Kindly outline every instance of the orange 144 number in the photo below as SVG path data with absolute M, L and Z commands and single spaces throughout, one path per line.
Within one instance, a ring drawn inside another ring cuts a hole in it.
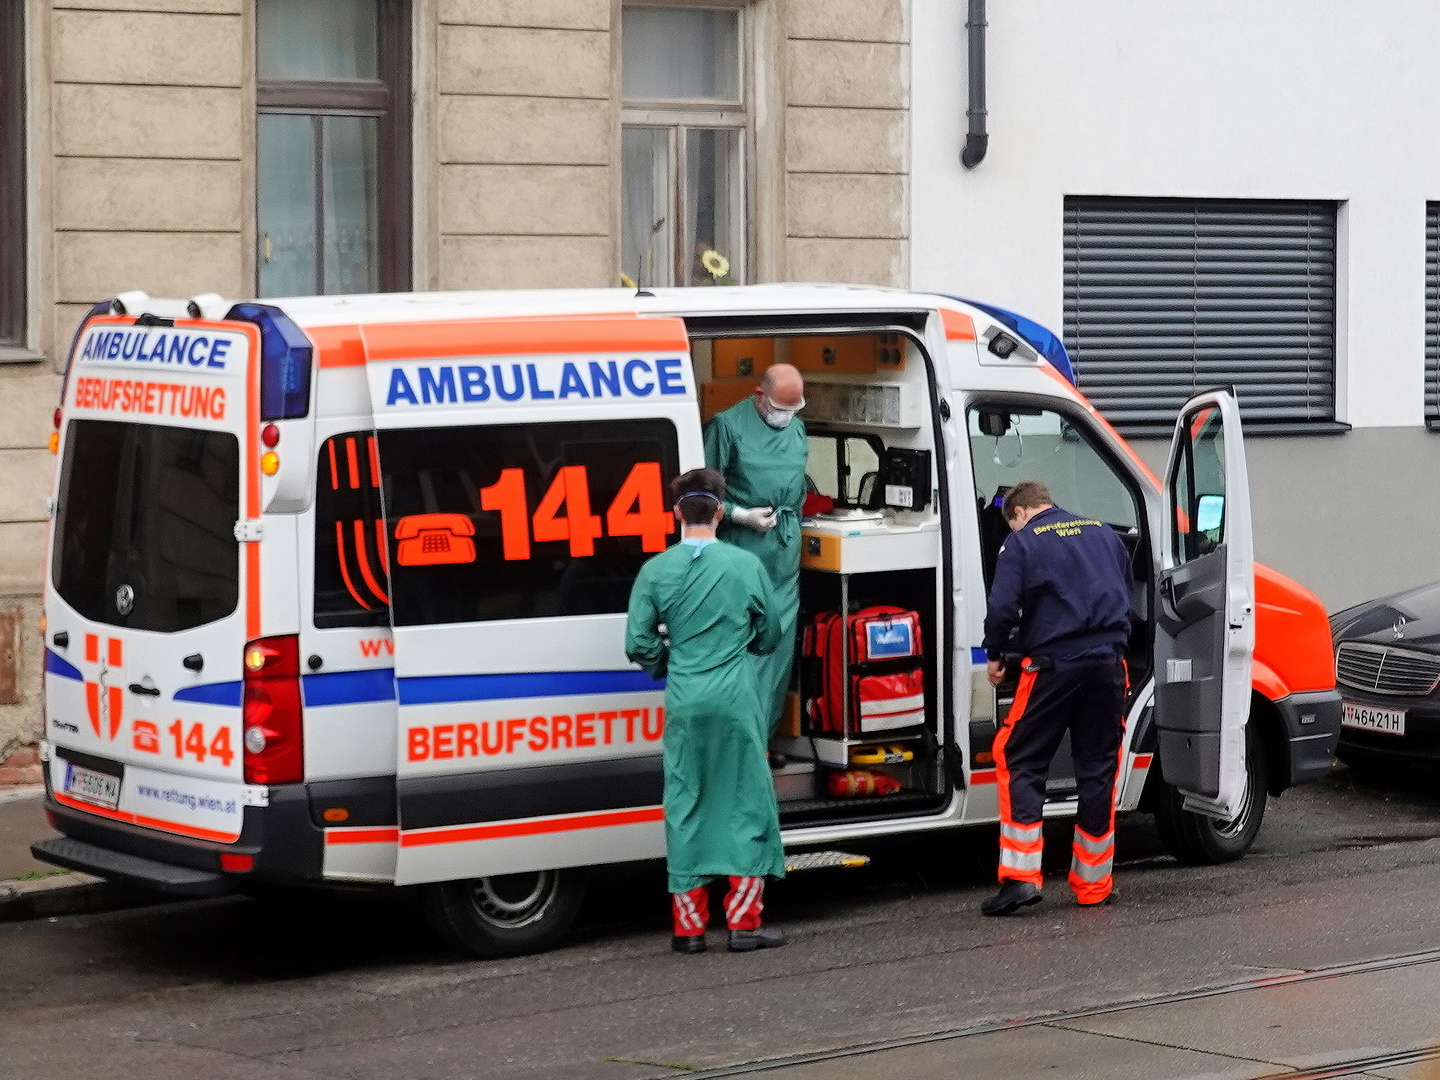
M 659 462 L 639 462 L 634 465 L 606 512 L 604 533 L 599 516 L 591 512 L 588 473 L 585 465 L 562 466 L 531 518 L 523 469 L 505 468 L 496 483 L 479 491 L 483 510 L 500 512 L 503 556 L 507 560 L 529 560 L 532 538 L 536 542 L 568 541 L 571 557 L 593 556 L 595 539 L 607 533 L 612 537 L 639 536 L 643 552 L 664 551 L 667 536 L 674 531 L 674 518 L 665 510 Z
M 189 756 L 202 763 L 209 757 L 214 758 L 224 767 L 228 768 L 235 757 L 229 727 L 222 726 L 211 738 L 207 739 L 204 725 L 198 722 L 190 724 L 188 728 L 178 719 L 167 728 L 173 744 L 175 758 L 183 759 Z M 147 721 L 135 721 L 133 727 L 133 745 L 136 750 L 157 754 L 162 752 L 162 740 L 157 725 Z

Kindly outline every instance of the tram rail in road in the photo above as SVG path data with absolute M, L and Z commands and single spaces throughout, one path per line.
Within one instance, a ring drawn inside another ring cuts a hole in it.
M 1440 963 L 1440 950 L 1431 950 L 1258 978 L 1171 994 L 1130 999 L 1092 1007 L 1039 1014 L 1028 1017 L 845 1046 L 822 1051 L 759 1060 L 686 1073 L 687 1080 L 708 1080 L 764 1073 L 905 1049 L 1043 1026 L 1054 1026 L 1089 1018 L 1295 985 L 1378 973 Z M 1383 1068 L 1393 1068 L 1440 1058 L 1440 1044 L 1344 1060 L 1306 1069 L 1285 1069 L 1253 1078 L 1259 1080 L 1329 1080 Z

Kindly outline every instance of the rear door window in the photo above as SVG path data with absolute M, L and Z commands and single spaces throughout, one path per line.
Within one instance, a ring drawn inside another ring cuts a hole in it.
M 388 547 L 381 507 L 380 471 L 376 438 L 373 431 L 357 431 L 334 435 L 321 445 L 317 467 L 314 566 L 314 624 L 319 628 L 389 625 Z
M 393 586 L 392 605 L 395 626 L 625 612 L 632 584 L 644 560 L 676 538 L 664 488 L 678 470 L 677 432 L 669 420 L 640 420 L 455 427 L 384 431 L 379 434 Z
M 222 619 L 236 610 L 239 594 L 239 545 L 233 532 L 239 515 L 240 476 L 238 439 L 234 434 L 218 431 L 84 419 L 70 421 L 60 481 L 53 562 L 53 582 L 61 597 L 87 620 L 155 632 L 180 632 Z

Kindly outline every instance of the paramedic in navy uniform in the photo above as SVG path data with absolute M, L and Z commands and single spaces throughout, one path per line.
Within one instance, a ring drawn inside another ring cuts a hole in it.
M 1005 496 L 1002 511 L 1012 533 L 1000 550 L 989 600 L 984 639 L 991 685 L 1004 681 L 1004 654 L 1018 652 L 1024 656 L 1014 701 L 994 740 L 1001 827 L 999 870 L 1001 889 L 980 908 L 985 915 L 1006 915 L 1041 900 L 1042 820 L 1049 763 L 1069 729 L 1079 796 L 1069 881 L 1078 903 L 1090 907 L 1110 900 L 1114 843 L 1114 798 L 1122 735 L 1127 677 L 1123 659 L 1130 632 L 1131 563 L 1127 549 L 1111 527 L 1092 519 L 1079 518 L 1054 505 L 1043 483 L 1023 480 Z M 1009 644 L 1018 629 L 1018 643 Z

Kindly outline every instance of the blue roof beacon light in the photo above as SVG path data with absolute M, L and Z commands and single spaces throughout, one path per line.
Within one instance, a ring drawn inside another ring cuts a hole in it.
M 300 328 L 279 309 L 273 306 L 253 303 L 242 303 L 232 306 L 226 319 L 251 322 L 259 327 L 261 336 L 261 419 L 265 421 L 304 417 L 308 414 L 312 373 L 313 346 Z
M 1014 331 L 1063 375 L 1073 386 L 1077 383 L 1072 362 L 1062 341 L 1047 328 L 1022 316 L 994 306 L 957 296 L 950 296 L 986 313 Z

